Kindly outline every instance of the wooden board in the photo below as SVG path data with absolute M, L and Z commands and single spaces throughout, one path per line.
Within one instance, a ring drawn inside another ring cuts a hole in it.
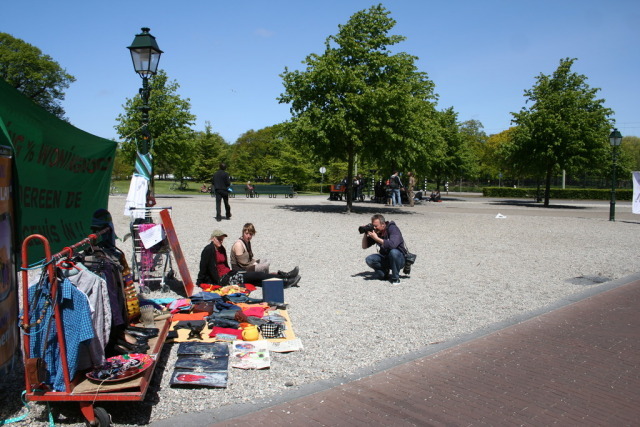
M 184 286 L 187 298 L 191 296 L 194 286 L 184 257 L 177 236 L 169 211 L 165 209 L 160 212 L 161 220 L 175 260 L 178 265 L 178 269 Z

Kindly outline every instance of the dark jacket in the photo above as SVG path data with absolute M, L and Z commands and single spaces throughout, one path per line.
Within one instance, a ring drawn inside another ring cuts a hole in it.
M 399 249 L 405 255 L 407 251 L 402 234 L 398 226 L 392 221 L 386 221 L 385 235 L 380 236 L 383 240 L 383 244 L 379 246 L 379 253 L 382 255 L 386 255 L 393 249 Z M 374 240 L 368 237 L 368 248 L 374 244 L 378 244 Z
M 392 175 L 389 180 L 389 186 L 391 189 L 395 189 L 402 188 L 403 186 L 399 176 L 397 175 Z
M 220 280 L 217 269 L 216 258 L 216 248 L 212 241 L 202 250 L 198 275 L 197 278 L 196 285 L 207 284 L 219 284 Z M 229 268 L 226 250 L 222 245 L 219 250 L 225 257 L 225 264 Z
M 228 188 L 231 186 L 231 182 L 229 174 L 223 169 L 219 169 L 219 170 L 215 172 L 212 178 L 212 186 L 213 190 L 217 191 L 221 191 L 228 192 Z

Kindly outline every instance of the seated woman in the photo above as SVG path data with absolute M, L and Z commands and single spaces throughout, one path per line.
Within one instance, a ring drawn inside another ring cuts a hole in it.
M 211 235 L 210 242 L 203 250 L 201 254 L 200 265 L 196 283 L 199 287 L 203 284 L 220 285 L 225 286 L 242 270 L 236 270 L 229 267 L 226 250 L 223 245 L 223 240 L 228 236 L 220 230 L 214 230 Z M 298 268 L 296 268 L 289 273 L 277 274 L 272 274 L 256 271 L 247 271 L 242 273 L 244 283 L 249 283 L 255 286 L 262 286 L 262 280 L 273 278 L 279 278 L 283 279 L 285 287 L 298 286 L 301 277 L 298 274 Z
M 256 232 L 254 225 L 251 223 L 247 223 L 243 226 L 242 235 L 234 244 L 231 251 L 231 269 L 239 271 L 255 271 L 269 273 L 270 264 L 268 260 L 256 260 L 254 257 L 251 246 L 251 241 Z M 293 270 L 287 273 L 280 270 L 279 269 L 277 274 L 283 277 L 293 277 L 298 274 L 298 267 L 295 267 Z
M 434 190 L 431 194 L 429 200 L 429 201 L 434 202 L 438 202 L 441 200 L 441 196 L 439 190 Z

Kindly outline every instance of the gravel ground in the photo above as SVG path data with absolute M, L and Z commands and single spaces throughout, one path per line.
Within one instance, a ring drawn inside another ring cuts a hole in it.
M 608 222 L 608 204 L 593 202 L 553 202 L 550 210 L 523 202 L 458 197 L 435 203 L 399 208 L 386 207 L 368 202 L 355 205 L 355 213 L 345 214 L 343 202 L 331 202 L 322 197 L 231 199 L 233 218 L 217 223 L 213 218 L 213 200 L 209 197 L 158 198 L 159 206 L 171 206 L 173 222 L 194 282 L 201 252 L 213 228 L 220 228 L 228 234 L 227 249 L 240 234 L 243 223 L 252 221 L 258 231 L 252 243 L 256 256 L 271 259 L 272 270 L 287 270 L 299 264 L 302 277 L 299 288 L 286 289 L 285 297 L 296 335 L 303 340 L 304 351 L 272 355 L 272 369 L 259 371 L 229 370 L 229 386 L 225 389 L 173 389 L 168 384 L 178 345 L 165 346 L 144 403 L 99 404 L 109 410 L 115 426 L 144 425 L 181 415 L 254 402 L 269 402 L 283 393 L 312 383 L 343 378 L 391 358 L 402 356 L 434 343 L 446 341 L 542 307 L 606 281 L 621 278 L 639 271 L 640 253 L 637 249 L 640 217 L 630 214 L 630 204 L 618 202 L 618 222 Z M 400 286 L 392 287 L 386 282 L 370 280 L 364 258 L 375 249 L 362 250 L 358 226 L 366 224 L 373 213 L 381 213 L 398 224 L 409 247 L 418 257 L 410 278 L 402 278 Z M 0 421 L 24 413 L 19 395 L 24 385 L 20 366 L 0 383 Z M 57 425 L 81 425 L 77 402 L 53 406 Z M 118 235 L 122 238 L 129 230 L 129 218 L 121 215 L 125 196 L 112 196 L 109 205 Z M 31 404 L 31 413 L 21 425 L 47 425 L 46 404 Z M 118 245 L 130 255 L 130 240 Z M 174 296 L 178 294 L 155 291 L 154 296 Z M 494 218 L 501 212 L 506 218 Z

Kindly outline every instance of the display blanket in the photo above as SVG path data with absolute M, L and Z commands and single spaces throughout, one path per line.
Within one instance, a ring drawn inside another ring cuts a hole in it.
M 18 245 L 30 234 L 41 234 L 48 239 L 54 253 L 81 240 L 89 234 L 92 215 L 98 209 L 107 208 L 116 142 L 89 134 L 56 117 L 42 108 L 0 79 L 0 145 L 8 143 L 14 151 L 14 167 L 17 192 L 14 199 L 16 237 Z M 45 257 L 39 247 L 29 251 L 29 262 L 34 262 Z

